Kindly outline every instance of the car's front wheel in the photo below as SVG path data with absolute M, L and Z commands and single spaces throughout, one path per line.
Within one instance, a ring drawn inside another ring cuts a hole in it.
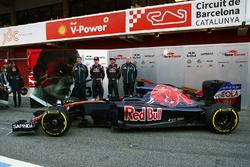
M 51 136 L 60 136 L 66 133 L 67 131 L 70 127 L 71 123 L 69 114 L 67 110 L 62 107 L 51 107 L 43 114 L 41 122 L 42 129 L 43 129 L 45 133 Z

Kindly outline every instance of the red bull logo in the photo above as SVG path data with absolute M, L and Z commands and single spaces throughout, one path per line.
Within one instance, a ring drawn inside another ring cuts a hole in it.
M 140 112 L 135 110 L 136 109 L 132 106 L 125 106 L 124 109 L 124 120 L 127 121 L 158 121 L 162 119 L 162 108 L 157 108 L 156 111 L 151 107 L 142 107 L 141 111 Z

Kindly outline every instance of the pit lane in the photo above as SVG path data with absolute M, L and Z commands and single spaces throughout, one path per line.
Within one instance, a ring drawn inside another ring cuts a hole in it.
M 231 167 L 236 166 L 245 167 L 250 165 L 250 111 L 243 111 L 239 113 L 240 117 L 240 122 L 238 127 L 232 134 L 226 135 L 215 134 L 203 128 L 175 128 L 159 129 L 141 130 L 113 131 L 107 128 L 77 128 L 77 122 L 73 123 L 72 127 L 65 136 L 55 138 L 47 136 L 42 130 L 38 130 L 37 133 L 24 133 L 14 134 L 10 133 L 11 123 L 21 119 L 31 119 L 33 110 L 28 107 L 29 98 L 24 98 L 24 107 L 18 108 L 11 107 L 7 110 L 0 110 L 0 155 L 28 162 L 47 167 L 57 167 L 69 166 L 73 167 L 86 166 L 93 166 L 115 167 L 120 166 L 124 167 L 131 166 L 157 166 L 161 167 L 170 166 L 188 166 L 192 167 L 199 166 Z

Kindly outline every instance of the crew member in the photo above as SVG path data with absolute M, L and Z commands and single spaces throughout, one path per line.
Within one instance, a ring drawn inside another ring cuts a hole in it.
M 110 98 L 113 97 L 113 90 L 114 90 L 115 97 L 114 95 L 114 97 L 117 98 L 119 97 L 118 86 L 118 82 L 120 78 L 121 74 L 120 71 L 120 67 L 117 63 L 116 65 L 116 60 L 113 56 L 112 58 L 111 56 L 110 61 L 111 64 L 107 67 L 106 71 L 108 79 L 108 87 L 109 95 L 108 95 Z
M 11 70 L 10 77 L 10 86 L 12 87 L 13 95 L 14 106 L 17 107 L 17 106 L 20 107 L 21 105 L 21 90 L 24 86 L 24 84 L 21 74 L 19 73 L 19 69 L 15 66 L 13 66 Z M 17 96 L 18 98 L 18 104 L 17 101 Z
M 79 55 L 76 60 L 76 65 L 74 67 L 74 75 L 75 83 L 73 92 L 75 97 L 79 98 L 80 99 L 86 100 L 86 79 L 88 76 L 88 69 L 86 65 L 82 64 L 82 59 Z
M 122 65 L 121 69 L 123 78 L 123 84 L 124 92 L 125 96 L 130 96 L 130 97 L 134 95 L 134 85 L 136 80 L 137 74 L 137 70 L 136 65 L 131 62 L 131 57 L 127 57 L 126 62 L 126 63 Z
M 11 87 L 9 85 L 9 76 L 6 71 L 6 67 L 5 65 L 1 68 L 0 75 L 0 100 L 4 100 L 6 103 L 6 107 L 8 107 L 9 94 L 11 91 Z
M 94 63 L 90 69 L 91 78 L 93 79 L 92 84 L 93 96 L 96 100 L 99 95 L 99 99 L 103 98 L 104 91 L 103 88 L 103 80 L 105 76 L 104 70 L 103 66 L 99 64 L 99 57 L 94 57 Z
M 5 83 L 4 86 L 5 84 L 6 91 L 5 100 L 8 101 L 9 99 L 9 94 L 11 91 L 11 87 L 9 85 L 9 75 L 10 71 L 8 71 L 7 64 L 5 64 L 1 69 L 1 74 L 0 75 L 2 76 L 0 76 Z

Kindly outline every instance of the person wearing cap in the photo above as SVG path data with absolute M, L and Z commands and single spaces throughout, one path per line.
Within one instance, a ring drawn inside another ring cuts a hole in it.
M 130 96 L 130 97 L 134 95 L 134 87 L 137 76 L 137 70 L 136 65 L 131 62 L 131 57 L 127 57 L 126 59 L 126 63 L 121 66 L 121 71 L 123 78 L 123 84 L 124 92 L 125 96 Z
M 107 67 L 106 71 L 108 79 L 108 88 L 109 98 L 113 97 L 113 90 L 114 92 L 115 97 L 114 95 L 114 97 L 117 98 L 119 97 L 118 86 L 118 82 L 121 76 L 120 69 L 120 67 L 117 63 L 116 65 L 116 60 L 113 56 L 112 58 L 111 56 L 110 61 L 111 64 Z
M 73 91 L 74 96 L 80 99 L 85 100 L 86 100 L 86 79 L 88 76 L 88 69 L 86 65 L 82 64 L 82 58 L 79 56 L 77 56 L 76 61 L 76 63 L 74 67 L 74 77 L 75 83 Z
M 101 100 L 103 97 L 104 92 L 103 87 L 103 80 L 105 76 L 104 70 L 103 66 L 99 64 L 99 57 L 94 57 L 94 64 L 91 66 L 90 71 L 91 76 L 92 80 L 92 84 L 93 98 L 97 99 L 98 95 Z

